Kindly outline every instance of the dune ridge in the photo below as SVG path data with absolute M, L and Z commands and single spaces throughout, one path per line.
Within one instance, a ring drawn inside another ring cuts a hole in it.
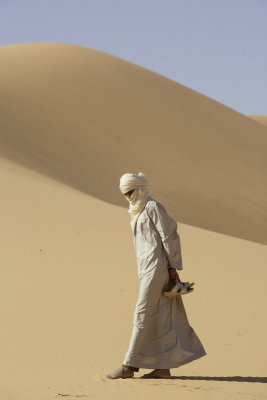
M 4 46 L 0 48 L 0 75 L 2 92 L 1 103 L 1 156 L 22 164 L 65 183 L 95 197 L 110 203 L 125 207 L 118 191 L 118 178 L 123 172 L 144 171 L 150 179 L 152 195 L 164 202 L 177 221 L 202 228 L 261 243 L 267 244 L 266 173 L 267 129 L 259 123 L 203 95 L 160 75 L 114 56 L 95 50 L 72 45 L 39 43 L 35 44 Z
M 256 121 L 264 126 L 267 126 L 267 116 L 265 115 L 249 115 L 249 117 Z

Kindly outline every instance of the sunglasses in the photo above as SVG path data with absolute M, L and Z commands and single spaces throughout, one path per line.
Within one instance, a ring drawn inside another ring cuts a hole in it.
M 124 194 L 124 196 L 128 197 L 129 198 L 134 191 L 136 189 L 132 189 L 134 190 L 131 190 Z

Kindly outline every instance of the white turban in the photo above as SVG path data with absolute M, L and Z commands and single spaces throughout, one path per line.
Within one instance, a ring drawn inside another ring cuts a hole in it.
M 139 172 L 138 174 L 131 173 L 127 173 L 121 176 L 120 180 L 120 184 L 119 186 L 122 193 L 125 194 L 130 191 L 134 189 L 134 191 L 131 195 L 129 199 L 127 198 L 130 204 L 128 211 L 131 217 L 131 227 L 134 232 L 135 225 L 138 217 L 143 210 L 150 195 L 148 188 L 146 186 L 148 185 L 148 181 L 143 173 Z
M 148 181 L 145 177 L 145 176 L 141 171 L 137 174 L 131 173 L 127 173 L 121 176 L 120 180 L 120 184 L 119 186 L 122 193 L 124 194 L 131 190 L 135 189 L 138 187 L 142 186 L 146 186 L 148 185 Z

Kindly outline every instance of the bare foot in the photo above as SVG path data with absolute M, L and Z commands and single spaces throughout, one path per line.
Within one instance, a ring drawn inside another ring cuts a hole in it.
M 142 376 L 141 377 L 141 378 L 146 379 L 154 378 L 155 379 L 170 379 L 171 377 L 170 370 L 168 369 L 156 369 L 151 372 Z
M 124 379 L 127 378 L 131 378 L 134 376 L 134 372 L 129 368 L 122 366 L 120 367 L 111 373 L 106 376 L 106 378 L 112 379 L 116 379 L 120 378 Z

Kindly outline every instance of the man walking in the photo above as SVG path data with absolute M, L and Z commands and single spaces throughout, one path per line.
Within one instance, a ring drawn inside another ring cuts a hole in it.
M 132 378 L 139 368 L 154 369 L 150 373 L 143 375 L 142 378 L 158 378 L 167 379 L 171 377 L 170 369 L 181 366 L 206 355 L 205 350 L 194 330 L 189 324 L 181 296 L 170 298 L 165 297 L 162 292 L 167 290 L 169 279 L 180 281 L 178 270 L 183 270 L 180 239 L 177 229 L 177 223 L 168 214 L 163 205 L 151 197 L 147 187 L 148 182 L 143 173 L 136 174 L 128 173 L 121 176 L 120 183 L 120 190 L 129 202 L 129 213 L 131 217 L 131 224 L 137 261 L 140 286 L 139 294 L 134 314 L 134 324 L 130 344 L 122 365 L 107 377 L 111 379 L 124 378 Z

